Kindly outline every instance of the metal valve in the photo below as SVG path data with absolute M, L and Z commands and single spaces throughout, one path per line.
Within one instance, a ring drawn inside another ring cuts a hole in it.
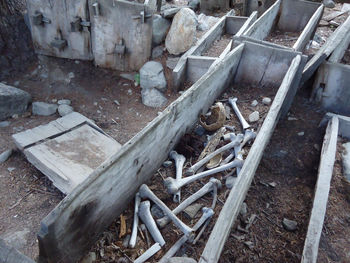
M 39 25 L 43 25 L 44 23 L 49 24 L 51 23 L 51 20 L 48 18 L 44 17 L 42 13 L 38 11 L 35 11 L 34 15 L 32 16 L 33 22 L 33 24 L 39 26 Z

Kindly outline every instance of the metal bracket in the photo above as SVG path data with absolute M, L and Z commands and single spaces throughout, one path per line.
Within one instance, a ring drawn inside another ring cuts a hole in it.
M 80 17 L 76 17 L 74 21 L 70 23 L 71 27 L 71 32 L 78 32 L 83 30 L 83 27 L 90 27 L 91 25 L 92 24 L 88 21 L 83 21 Z
M 146 22 L 144 21 L 148 18 L 151 18 L 152 16 L 152 14 L 145 14 L 145 11 L 141 11 L 140 14 L 141 15 L 136 15 L 131 17 L 134 19 L 140 19 L 140 20 L 142 24 Z
M 35 11 L 34 15 L 32 16 L 33 22 L 33 24 L 39 26 L 39 25 L 43 25 L 44 23 L 49 24 L 51 23 L 51 20 L 49 18 L 45 17 L 44 17 L 42 13 L 38 11 Z
M 121 39 L 118 44 L 115 45 L 114 53 L 119 55 L 119 57 L 121 57 L 125 55 L 126 51 L 126 47 L 124 43 L 123 39 Z

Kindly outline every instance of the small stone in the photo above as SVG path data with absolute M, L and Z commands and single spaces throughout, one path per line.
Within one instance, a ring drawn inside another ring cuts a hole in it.
M 305 133 L 304 132 L 300 132 L 299 131 L 298 136 L 304 136 Z
M 166 90 L 167 84 L 162 64 L 158 62 L 154 61 L 150 61 L 146 63 L 145 63 L 140 70 L 140 85 L 142 89 L 155 88 L 163 92 Z
M 152 59 L 155 59 L 161 57 L 163 54 L 163 48 L 162 46 L 158 46 L 152 49 Z
M 132 95 L 133 94 L 131 89 L 128 89 L 127 93 L 128 91 L 128 95 Z
M 32 105 L 32 111 L 33 115 L 48 116 L 53 115 L 56 111 L 58 107 L 56 104 L 51 104 L 43 102 L 34 102 Z
M 0 164 L 6 162 L 11 155 L 12 153 L 12 149 L 8 150 L 7 150 L 0 154 Z
M 247 215 L 247 208 L 248 210 L 247 205 L 245 202 L 243 202 L 240 209 L 240 214 L 243 218 L 244 217 Z
M 249 118 L 249 122 L 255 122 L 259 120 L 259 113 L 258 111 L 254 111 L 254 112 L 250 114 L 248 120 Z
M 158 219 L 164 217 L 164 213 L 163 212 L 159 207 L 158 205 L 154 204 L 151 209 L 151 212 L 152 216 Z
M 197 29 L 200 31 L 206 31 L 208 30 L 217 23 L 220 18 L 212 16 L 207 16 L 204 14 L 199 14 L 198 17 L 198 24 Z
M 258 101 L 256 100 L 254 100 L 251 104 L 252 107 L 256 107 L 258 105 Z
M 6 169 L 10 172 L 10 173 L 16 169 L 15 167 L 10 167 Z
M 128 236 L 127 234 L 123 240 L 123 244 L 122 242 L 123 246 L 123 247 L 127 248 L 128 247 L 131 236 L 128 234 Z
M 142 89 L 141 93 L 142 97 L 142 103 L 147 106 L 157 108 L 165 106 L 167 102 L 167 100 L 163 94 L 158 90 L 154 88 L 145 88 L 147 89 Z
M 288 231 L 295 231 L 297 228 L 297 222 L 293 220 L 290 220 L 286 218 L 284 218 L 282 222 L 283 227 Z
M 14 119 L 18 119 L 19 115 L 17 114 L 13 114 L 15 115 L 12 115 L 13 120 Z
M 294 121 L 299 120 L 297 118 L 293 117 L 288 117 L 288 121 Z
M 96 253 L 94 252 L 90 252 L 82 259 L 81 263 L 94 263 L 97 259 Z
M 8 127 L 11 123 L 8 121 L 4 121 L 0 122 L 0 128 Z
M 69 79 L 73 79 L 75 76 L 76 75 L 72 72 L 70 72 L 69 74 L 68 72 L 68 77 Z
M 274 188 L 278 185 L 274 182 L 270 182 L 269 184 L 268 182 L 268 185 Z
M 314 144 L 313 147 L 318 151 L 320 151 L 320 147 L 319 144 Z
M 20 81 L 15 81 L 13 85 L 16 87 L 18 87 L 20 83 Z
M 335 6 L 335 2 L 331 0 L 323 0 L 323 3 L 325 7 L 330 8 L 334 8 Z
M 58 100 L 56 99 L 52 99 L 51 102 L 53 103 L 57 103 Z
M 264 97 L 262 101 L 263 104 L 266 105 L 270 105 L 271 103 L 271 98 L 265 97 Z
M 20 127 L 13 127 L 13 130 L 16 132 L 20 132 L 24 130 L 24 127 L 22 126 L 18 126 Z
M 74 108 L 68 105 L 64 104 L 62 106 L 61 104 L 58 108 L 58 112 L 61 117 L 62 117 L 68 114 L 73 112 L 74 110 L 72 109 Z
M 169 20 L 164 18 L 157 14 L 154 14 L 153 17 L 152 37 L 152 42 L 154 46 L 158 45 L 162 43 L 166 37 L 168 31 L 170 27 L 171 23 Z
M 120 104 L 118 100 L 114 100 L 114 103 L 119 106 L 120 106 Z
M 171 166 L 172 165 L 172 161 L 168 160 L 163 163 L 163 167 L 167 168 Z
M 168 263 L 196 263 L 197 261 L 191 258 L 187 257 L 174 257 L 170 258 L 167 262 Z
M 229 176 L 226 178 L 225 185 L 228 189 L 232 189 L 236 182 L 237 178 L 238 177 L 233 176 Z
M 199 211 L 203 206 L 202 204 L 197 203 L 195 204 L 190 205 L 183 210 L 185 216 L 189 218 L 190 219 L 194 219 L 197 214 Z
M 173 70 L 176 66 L 179 60 L 179 57 L 168 57 L 167 62 L 166 60 L 166 65 L 168 68 Z
M 96 106 L 99 104 L 96 102 L 94 102 L 93 105 Z
M 80 61 L 76 60 L 75 59 L 75 64 L 80 64 Z
M 61 99 L 63 100 L 58 100 L 57 103 L 59 105 L 71 105 L 71 101 L 67 99 Z
M 194 131 L 196 135 L 201 136 L 203 136 L 205 134 L 206 130 L 200 125 L 198 125 L 195 129 Z

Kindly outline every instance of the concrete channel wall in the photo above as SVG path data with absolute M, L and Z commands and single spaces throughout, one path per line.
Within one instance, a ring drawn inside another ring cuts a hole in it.
M 282 112 L 288 110 L 301 76 L 301 72 L 306 60 L 300 53 L 287 50 L 281 50 L 252 43 L 244 43 L 229 52 L 225 57 L 219 58 L 199 80 L 180 97 L 169 106 L 140 132 L 122 147 L 120 151 L 105 162 L 98 168 L 80 185 L 59 204 L 41 223 L 41 228 L 38 235 L 41 261 L 45 262 L 74 262 L 82 256 L 94 243 L 102 231 L 106 228 L 122 213 L 137 191 L 139 186 L 150 178 L 167 157 L 169 153 L 184 134 L 192 129 L 200 113 L 205 113 L 212 104 L 228 86 L 234 82 L 260 83 L 266 85 L 273 85 L 278 91 L 269 114 L 265 120 L 264 132 L 260 132 L 257 139 L 263 144 L 253 146 L 258 156 L 248 157 L 247 162 L 252 164 L 255 169 L 247 171 L 250 179 L 254 176 L 255 170 L 259 163 L 263 151 Z M 265 73 L 261 70 L 259 74 L 246 67 L 254 56 L 257 69 L 265 69 Z M 280 70 L 276 71 L 274 63 L 278 63 Z M 249 187 L 251 181 L 247 181 L 245 186 Z M 234 222 L 234 215 L 230 221 Z M 242 172 L 247 170 L 243 167 Z

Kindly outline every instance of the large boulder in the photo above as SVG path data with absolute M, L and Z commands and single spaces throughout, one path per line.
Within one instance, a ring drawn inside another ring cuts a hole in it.
M 0 83 L 0 120 L 2 120 L 15 114 L 20 114 L 26 111 L 28 105 L 31 100 L 31 98 L 30 94 L 24 91 L 17 88 Z
M 174 18 L 168 34 L 166 38 L 165 44 L 167 49 L 170 54 L 178 55 L 185 52 L 194 44 L 196 40 L 196 36 L 197 18 L 195 14 L 191 9 L 187 8 L 182 8 L 175 16 Z
M 153 17 L 152 41 L 154 46 L 156 46 L 162 43 L 164 40 L 166 36 L 171 24 L 169 20 L 162 17 L 162 16 L 155 14 Z
M 198 30 L 202 31 L 206 31 L 208 30 L 217 23 L 220 19 L 221 18 L 211 16 L 207 16 L 204 14 L 200 14 L 198 17 Z
M 159 90 L 164 92 L 166 89 L 167 84 L 164 73 L 163 67 L 161 63 L 154 61 L 148 61 L 140 70 L 140 85 L 142 89 L 155 88 Z
M 142 103 L 147 106 L 156 108 L 165 106 L 165 105 L 167 102 L 167 100 L 163 94 L 158 90 L 154 88 L 149 88 L 145 89 L 142 89 L 141 93 L 142 97 Z

